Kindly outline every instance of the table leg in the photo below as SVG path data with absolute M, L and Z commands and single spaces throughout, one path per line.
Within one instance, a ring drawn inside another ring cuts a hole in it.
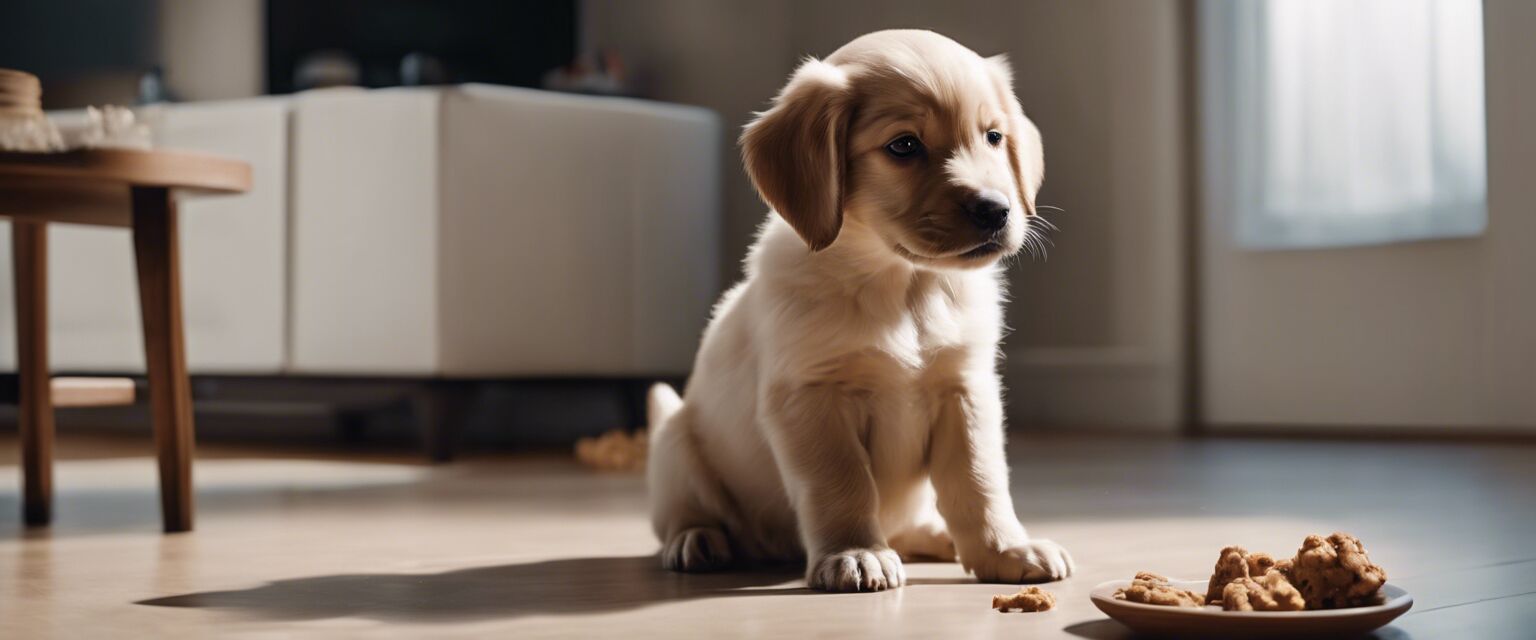
M 11 224 L 18 348 L 17 355 L 19 391 L 19 425 L 22 453 L 24 495 L 23 504 L 24 522 L 30 526 L 47 525 L 51 520 L 54 423 L 48 355 L 47 252 L 46 223 L 13 220 Z
M 133 187 L 132 192 L 133 219 L 132 224 L 149 382 L 149 391 L 160 472 L 162 513 L 165 532 L 188 532 L 193 526 L 193 498 L 191 468 L 194 443 L 191 395 L 186 365 L 181 308 L 177 213 L 169 189 L 157 187 Z
M 413 393 L 411 399 L 412 409 L 422 443 L 429 461 L 433 463 L 444 463 L 452 461 L 457 451 L 457 446 L 473 391 L 470 383 L 451 381 L 431 381 Z

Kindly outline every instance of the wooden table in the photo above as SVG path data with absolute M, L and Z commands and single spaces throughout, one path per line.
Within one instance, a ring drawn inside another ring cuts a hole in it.
M 131 228 L 136 260 L 150 396 L 159 468 L 164 529 L 168 532 L 191 531 L 193 520 L 191 469 L 194 430 L 182 324 L 177 212 L 173 189 L 212 193 L 241 193 L 251 188 L 250 166 L 240 161 L 182 152 L 94 149 L 51 154 L 0 152 L 0 215 L 11 218 L 17 321 L 20 432 L 22 444 L 25 523 L 44 526 L 51 520 L 52 482 L 53 401 L 50 384 L 47 329 L 47 224 L 53 222 L 126 227 Z

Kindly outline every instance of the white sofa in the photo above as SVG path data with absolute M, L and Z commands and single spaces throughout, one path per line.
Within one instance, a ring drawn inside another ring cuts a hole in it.
M 160 147 L 214 152 L 247 160 L 253 165 L 255 189 L 235 198 L 183 198 L 184 297 L 190 367 L 194 374 L 389 376 L 440 378 L 675 375 L 686 372 L 717 287 L 720 122 L 707 110 L 635 100 L 576 96 L 501 87 L 471 85 L 437 89 L 337 90 L 229 102 L 162 106 L 145 113 Z M 144 369 L 129 237 L 122 230 L 60 227 L 51 237 L 51 344 L 54 370 L 133 373 Z M 0 336 L 14 334 L 9 259 L 0 261 Z M 14 339 L 0 337 L 0 366 L 14 366 Z

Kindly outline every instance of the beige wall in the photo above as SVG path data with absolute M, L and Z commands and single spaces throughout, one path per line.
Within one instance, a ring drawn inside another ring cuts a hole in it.
M 166 82 L 181 100 L 211 100 L 241 98 L 263 94 L 265 85 L 265 16 L 263 0 L 159 0 L 159 31 L 160 59 L 165 61 Z
M 1222 212 L 1211 210 L 1205 257 L 1205 401 L 1210 422 L 1233 429 L 1302 425 L 1484 430 L 1531 429 L 1536 421 L 1536 256 L 1528 245 L 1536 235 L 1536 182 L 1530 179 L 1536 163 L 1536 134 L 1529 117 L 1536 109 L 1536 85 L 1529 80 L 1536 63 L 1536 43 L 1528 35 L 1536 23 L 1536 4 L 1519 0 L 1489 0 L 1485 3 L 1489 226 L 1483 237 L 1364 248 L 1303 251 L 1245 252 L 1233 248 Z
M 1173 0 L 1143 2 L 966 0 L 940 3 L 918 0 L 814 2 L 807 0 L 772 2 L 685 0 L 588 0 L 584 4 L 584 39 L 589 46 L 609 46 L 621 51 L 648 80 L 651 97 L 706 106 L 721 113 L 729 130 L 721 155 L 726 163 L 723 262 L 727 283 L 739 277 L 738 264 L 765 209 L 742 172 L 732 140 L 753 111 L 763 108 L 802 55 L 825 56 L 851 38 L 876 29 L 919 26 L 945 33 L 983 54 L 1009 53 L 1015 63 L 1019 96 L 1046 139 L 1047 178 L 1040 202 L 1067 210 L 1051 217 L 1061 228 L 1048 262 L 1025 262 L 1014 268 L 1007 371 L 1014 422 L 1173 429 L 1181 419 L 1178 386 L 1181 369 L 1181 218 L 1185 211 L 1179 4 Z
M 611 48 L 620 52 L 637 74 L 647 95 L 657 99 L 707 107 L 722 115 L 725 128 L 720 156 L 723 166 L 723 235 L 721 265 L 724 283 L 740 278 L 738 265 L 764 211 L 740 165 L 734 145 L 741 126 L 752 112 L 764 108 L 799 55 L 789 43 L 790 5 L 783 2 L 749 2 L 706 0 L 586 0 L 582 6 L 582 46 Z

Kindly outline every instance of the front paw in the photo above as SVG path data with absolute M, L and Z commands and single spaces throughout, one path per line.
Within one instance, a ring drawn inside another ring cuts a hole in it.
M 841 592 L 868 591 L 879 591 L 902 586 L 905 581 L 905 572 L 898 554 L 890 548 L 875 549 L 851 549 L 824 555 L 812 560 L 807 566 L 807 581 L 810 588 L 819 590 Z
M 1022 543 L 1009 546 L 1000 550 L 980 552 L 974 562 L 964 559 L 980 582 L 1023 583 L 1056 581 L 1070 576 L 1074 569 L 1074 563 L 1069 553 L 1061 546 L 1047 539 L 1032 539 Z

